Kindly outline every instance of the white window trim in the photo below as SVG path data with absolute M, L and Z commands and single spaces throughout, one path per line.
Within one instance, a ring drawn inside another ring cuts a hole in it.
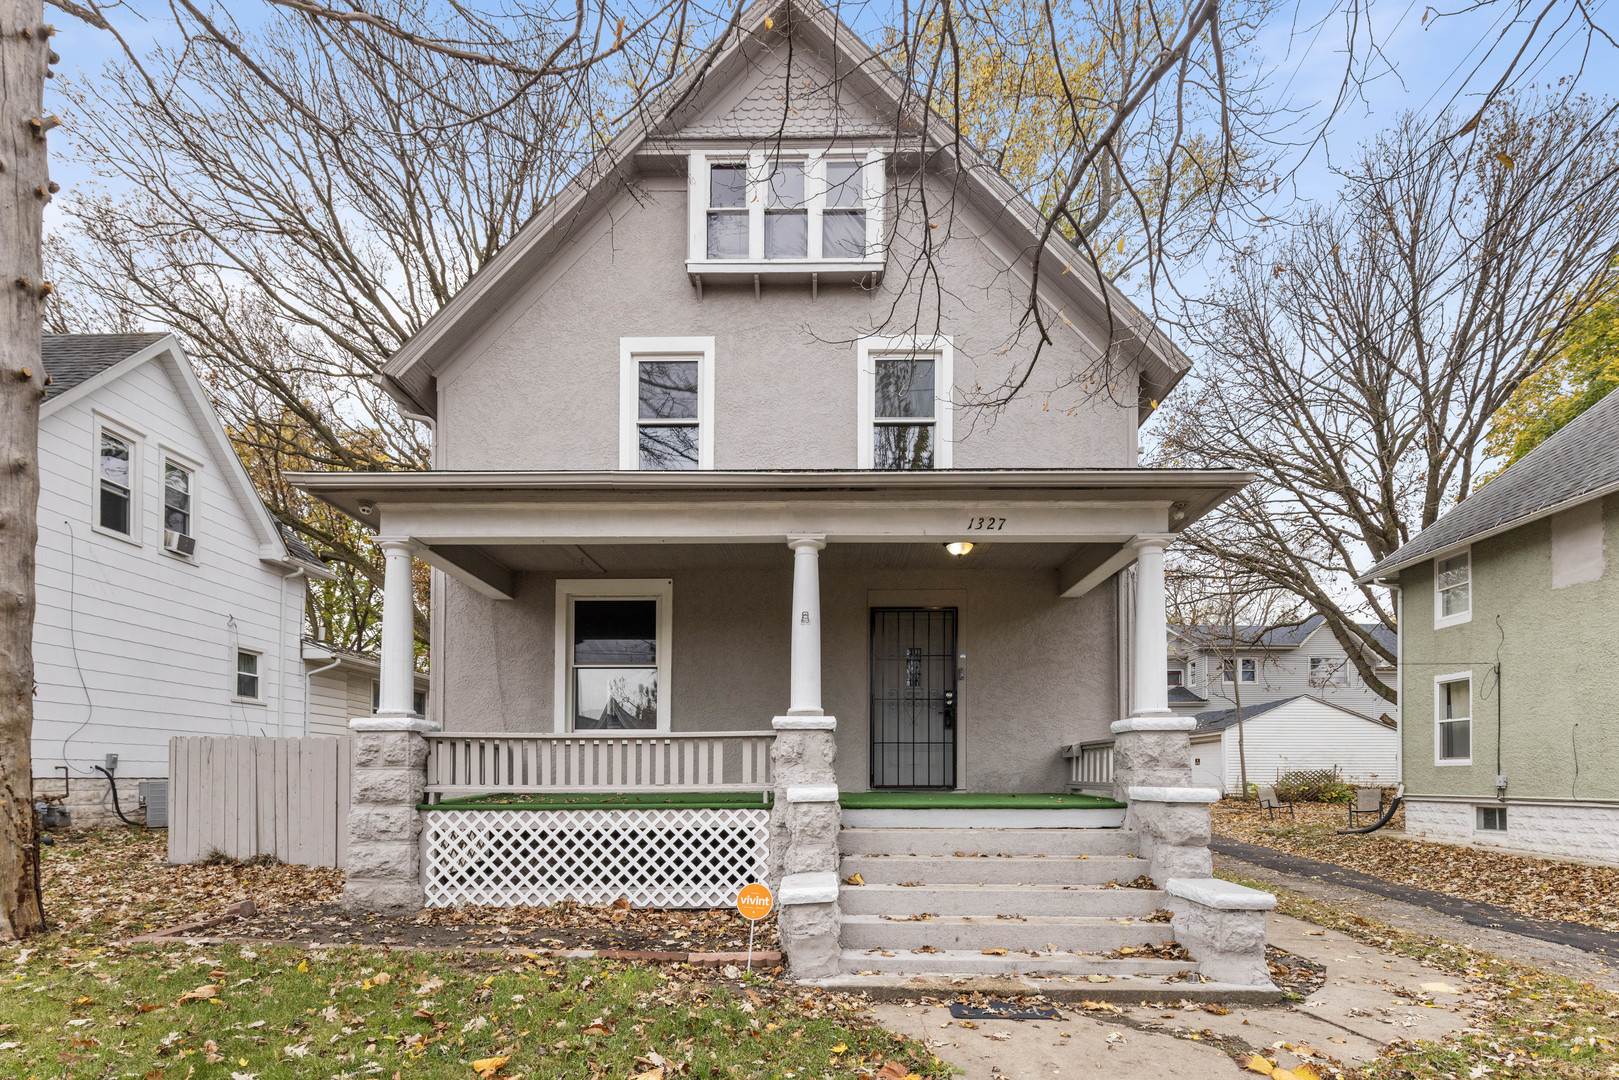
M 619 469 L 639 472 L 638 400 L 639 361 L 646 359 L 698 359 L 698 384 L 699 470 L 714 469 L 714 377 L 715 337 L 628 337 L 620 339 L 620 359 L 621 363 Z
M 1433 583 L 1434 625 L 1436 629 L 1467 623 L 1471 620 L 1473 605 L 1471 546 L 1467 546 L 1436 554 L 1433 561 Z M 1440 563 L 1465 553 L 1468 561 L 1468 606 L 1465 612 L 1448 616 L 1442 615 L 1442 597 L 1439 583 Z
M 698 273 L 708 270 L 756 273 L 852 270 L 869 270 L 883 266 L 883 208 L 885 200 L 884 154 L 878 149 L 821 150 L 782 148 L 776 151 L 752 150 L 745 155 L 748 168 L 747 199 L 749 226 L 749 256 L 746 260 L 708 258 L 706 217 L 709 207 L 709 163 L 730 164 L 743 161 L 743 155 L 718 149 L 692 152 L 688 159 L 689 271 Z M 820 214 L 825 205 L 826 186 L 824 165 L 827 160 L 861 161 L 866 220 L 866 256 L 860 260 L 821 258 Z M 806 165 L 806 203 L 809 219 L 808 257 L 803 259 L 764 259 L 764 221 L 770 164 L 776 161 L 803 161 Z
M 231 699 L 234 703 L 267 706 L 265 691 L 267 676 L 265 669 L 265 660 L 266 654 L 263 650 L 237 645 L 232 651 L 231 685 L 232 689 Z M 256 697 L 243 696 L 238 692 L 240 671 L 240 656 L 243 652 L 258 657 L 257 674 L 259 693 Z
M 657 601 L 656 632 L 656 665 L 658 684 L 657 731 L 669 731 L 671 726 L 672 579 L 558 579 L 556 583 L 554 633 L 554 732 L 570 733 L 569 720 L 572 714 L 569 650 L 571 645 L 573 600 L 650 599 Z M 623 735 L 633 737 L 636 733 L 628 730 Z
M 93 409 L 91 449 L 90 520 L 92 531 L 139 547 L 143 546 L 141 520 L 142 494 L 144 486 L 144 437 L 138 430 Z M 129 510 L 130 532 L 126 534 L 103 526 L 100 521 L 100 497 L 101 491 L 100 448 L 102 432 L 109 433 L 126 442 L 130 448 L 130 501 Z
M 857 439 L 857 467 L 866 470 L 874 469 L 875 387 L 875 371 L 874 354 L 907 353 L 932 353 L 936 355 L 935 382 L 936 408 L 935 413 L 934 470 L 953 468 L 953 342 L 947 334 L 930 337 L 902 335 L 888 337 L 874 336 L 860 339 L 857 343 L 857 397 L 859 416 Z
M 1433 742 L 1434 762 L 1437 767 L 1472 766 L 1473 734 L 1473 716 L 1476 704 L 1473 685 L 1473 672 L 1464 671 L 1434 677 L 1434 711 Z M 1467 758 L 1442 758 L 1441 753 L 1442 745 L 1441 724 L 1447 722 L 1443 716 L 1443 687 L 1447 684 L 1462 681 L 1469 682 L 1469 715 L 1466 719 L 1469 733 L 1469 753 Z

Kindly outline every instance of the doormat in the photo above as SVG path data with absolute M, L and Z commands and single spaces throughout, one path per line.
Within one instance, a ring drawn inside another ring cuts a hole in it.
M 950 1005 L 950 1014 L 957 1019 L 991 1019 L 1014 1020 L 1045 1019 L 1062 1019 L 1062 1014 L 1052 1005 L 1040 1005 L 1023 1007 L 1004 1001 L 990 999 L 980 1004 L 954 1003 Z

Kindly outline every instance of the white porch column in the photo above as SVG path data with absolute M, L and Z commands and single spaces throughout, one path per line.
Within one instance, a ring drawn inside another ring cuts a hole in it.
M 788 545 L 794 555 L 793 603 L 791 645 L 789 715 L 822 715 L 820 590 L 818 576 L 818 553 L 827 545 L 821 536 L 796 536 L 789 538 Z
M 398 539 L 382 539 L 377 542 L 385 557 L 382 623 L 380 641 L 379 705 L 377 715 L 384 717 L 404 717 L 413 715 L 414 665 L 414 606 L 412 572 L 413 545 L 409 541 Z
M 789 708 L 786 714 L 773 717 L 772 770 L 775 798 L 771 813 L 770 883 L 777 888 L 780 911 L 777 919 L 781 944 L 797 979 L 821 978 L 837 974 L 841 967 L 838 865 L 841 818 L 835 761 L 836 718 L 825 715 L 822 706 L 820 593 L 817 555 L 825 546 L 824 535 L 800 535 L 787 537 L 794 559 Z
M 1133 716 L 1169 716 L 1167 673 L 1168 653 L 1164 566 L 1164 551 L 1171 537 L 1159 535 L 1139 535 L 1130 542 L 1137 553 L 1137 581 L 1134 641 L 1135 664 L 1132 678 Z

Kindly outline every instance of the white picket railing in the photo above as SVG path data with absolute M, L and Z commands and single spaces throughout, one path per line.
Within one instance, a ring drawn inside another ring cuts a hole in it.
M 663 732 L 608 734 L 565 733 L 561 734 L 440 732 L 428 734 L 427 801 L 494 792 L 544 792 L 765 791 L 771 788 L 770 754 L 773 732 Z
M 1110 795 L 1113 787 L 1113 764 L 1114 742 L 1110 740 L 1073 744 L 1065 747 L 1063 753 L 1068 765 L 1068 789 L 1075 791 L 1086 791 Z

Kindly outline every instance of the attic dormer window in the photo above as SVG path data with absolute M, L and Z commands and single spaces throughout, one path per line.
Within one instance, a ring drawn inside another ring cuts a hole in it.
M 739 156 L 695 152 L 690 159 L 692 220 L 688 271 L 700 279 L 742 281 L 763 277 L 812 279 L 841 274 L 854 281 L 863 279 L 882 269 L 881 203 L 883 187 L 882 156 L 874 150 L 783 150 L 772 153 L 755 151 Z

